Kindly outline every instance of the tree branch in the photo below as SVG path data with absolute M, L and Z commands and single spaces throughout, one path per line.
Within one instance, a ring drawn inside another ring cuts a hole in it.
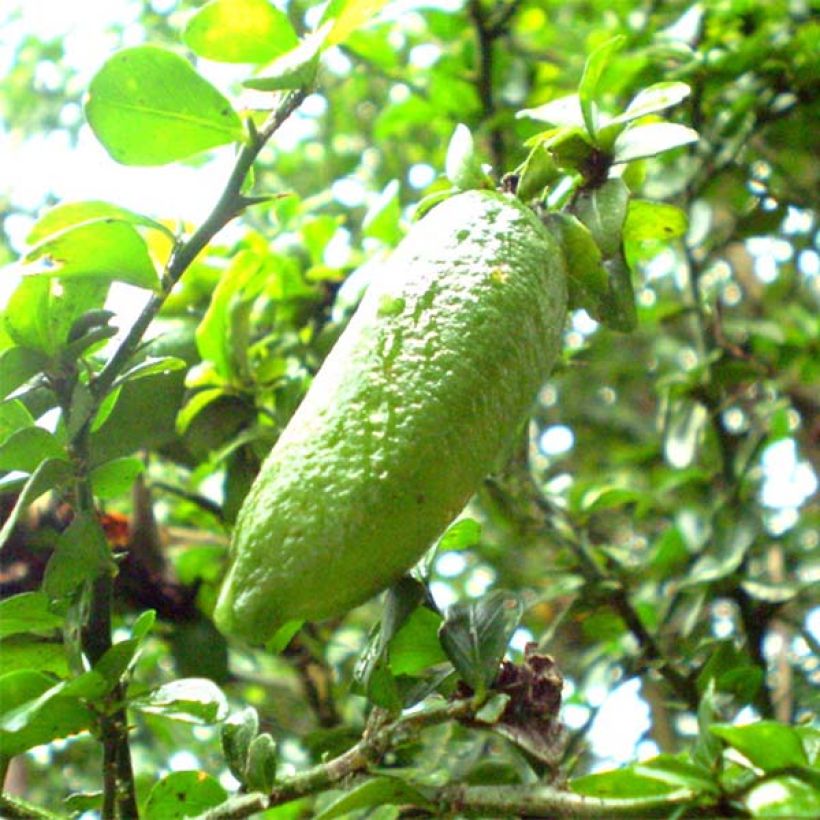
M 300 89 L 285 96 L 280 106 L 272 112 L 259 132 L 251 126 L 249 140 L 241 149 L 222 195 L 209 215 L 187 241 L 177 244 L 166 268 L 159 291 L 154 293 L 120 345 L 95 379 L 90 382 L 93 401 L 69 446 L 74 462 L 78 465 L 77 482 L 77 508 L 90 516 L 95 516 L 95 505 L 88 476 L 90 424 L 100 404 L 137 349 L 147 328 L 158 313 L 174 286 L 196 257 L 219 231 L 245 208 L 259 200 L 242 195 L 242 186 L 256 158 L 269 139 L 306 97 L 309 89 Z M 122 679 L 104 700 L 99 721 L 100 738 L 103 748 L 103 772 L 104 788 L 102 818 L 129 818 L 138 816 L 135 786 L 129 745 L 127 712 L 124 706 L 126 683 Z M 112 646 L 111 611 L 113 592 L 113 576 L 106 571 L 90 583 L 89 612 L 82 636 L 82 649 L 93 667 Z M 62 404 L 64 413 L 70 411 L 70 394 Z

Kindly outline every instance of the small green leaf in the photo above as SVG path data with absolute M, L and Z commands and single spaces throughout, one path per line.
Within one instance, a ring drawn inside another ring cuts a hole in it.
M 687 788 L 700 793 L 715 793 L 719 791 L 719 786 L 710 770 L 692 762 L 684 755 L 663 754 L 642 762 L 634 766 L 635 773 L 639 775 L 646 775 L 674 786 Z
M 151 218 L 105 201 L 90 200 L 86 201 L 60 203 L 46 211 L 37 221 L 26 238 L 27 245 L 36 245 L 45 239 L 66 229 L 88 222 L 111 219 L 157 230 L 174 240 L 174 234 L 164 225 Z
M 184 678 L 170 682 L 155 689 L 146 695 L 135 699 L 131 703 L 132 707 L 147 713 L 161 715 L 166 718 L 190 723 L 209 724 L 222 721 L 228 711 L 227 701 L 221 689 L 208 679 L 202 678 Z
M 545 143 L 539 141 L 531 150 L 526 160 L 518 170 L 518 180 L 516 190 L 516 195 L 525 202 L 541 195 L 545 188 L 556 180 L 560 176 L 560 172 Z
M 241 711 L 233 714 L 221 725 L 221 743 L 226 762 L 231 772 L 238 781 L 244 784 L 248 762 L 248 756 L 251 743 L 258 733 L 259 725 L 258 715 L 255 708 L 247 707 Z
M 213 293 L 207 310 L 196 330 L 195 335 L 198 350 L 202 360 L 212 363 L 215 371 L 222 380 L 229 382 L 240 381 L 247 376 L 247 349 L 249 345 L 249 312 L 253 301 L 258 296 L 265 284 L 268 272 L 263 265 L 263 260 L 254 252 L 245 250 L 238 252 L 222 275 Z
M 614 146 L 614 163 L 623 163 L 646 157 L 651 157 L 698 141 L 699 135 L 692 129 L 682 125 L 671 123 L 651 123 L 643 125 L 637 125 L 626 130 L 616 139 Z
M 598 111 L 597 100 L 598 86 L 602 75 L 613 54 L 622 46 L 626 39 L 623 35 L 619 35 L 604 43 L 593 51 L 586 61 L 583 74 L 580 82 L 578 95 L 584 122 L 588 133 L 592 138 L 596 137 L 598 126 Z
M 473 137 L 468 127 L 463 124 L 458 124 L 455 129 L 448 145 L 445 164 L 445 170 L 447 177 L 456 188 L 463 190 L 486 187 L 487 177 L 476 154 Z
M 754 817 L 805 818 L 820 816 L 820 790 L 817 783 L 806 782 L 795 777 L 783 776 L 769 779 L 751 788 L 745 797 L 744 801 Z
M 248 751 L 246 771 L 243 783 L 248 789 L 263 792 L 269 792 L 273 787 L 276 775 L 277 761 L 276 743 L 268 732 L 257 736 L 252 740 Z
M 144 820 L 180 820 L 184 818 L 197 816 L 227 800 L 228 794 L 215 778 L 202 771 L 176 771 L 167 775 L 153 786 L 145 803 L 142 816 Z
M 454 551 L 471 548 L 480 542 L 482 531 L 481 523 L 471 518 L 462 518 L 451 525 L 440 538 L 437 547 L 437 553 L 441 554 L 448 551 Z
M 5 545 L 23 511 L 35 500 L 43 494 L 69 480 L 73 474 L 71 464 L 61 459 L 49 459 L 42 462 L 30 476 L 19 494 L 15 505 L 0 530 L 0 549 Z
M 348 815 L 357 810 L 388 805 L 402 805 L 407 804 L 432 811 L 436 808 L 421 790 L 402 779 L 383 775 L 370 779 L 346 792 L 323 811 L 316 816 L 316 820 L 330 820 Z
M 388 183 L 369 208 L 364 218 L 362 225 L 363 234 L 380 240 L 392 247 L 397 243 L 402 234 L 400 225 L 401 213 L 401 207 L 399 194 L 400 185 L 398 180 L 394 179 Z
M 61 677 L 67 676 L 69 672 L 65 648 L 61 638 L 46 640 L 32 636 L 17 635 L 0 641 L 0 657 L 6 672 L 23 669 L 33 669 Z
M 177 370 L 181 370 L 187 368 L 187 363 L 182 359 L 172 356 L 158 357 L 160 358 L 149 357 L 130 368 L 117 378 L 114 384 L 118 386 L 125 382 L 160 374 L 164 375 Z
M 767 772 L 782 768 L 808 766 L 809 762 L 799 734 L 794 727 L 768 720 L 762 720 L 743 726 L 735 726 L 728 724 L 715 724 L 710 727 L 711 732 L 737 750 L 755 766 Z
M 231 63 L 266 63 L 298 45 L 298 38 L 286 14 L 266 0 L 211 0 L 196 12 L 187 23 L 183 35 L 183 41 L 198 55 L 212 60 Z
M 325 46 L 330 24 L 326 24 L 317 31 L 306 36 L 296 47 L 282 55 L 264 68 L 264 76 L 242 81 L 244 86 L 255 90 L 266 91 L 308 88 L 313 85 L 318 68 L 321 51 Z
M 71 277 L 60 281 L 48 276 L 24 276 L 10 297 L 4 313 L 6 330 L 16 343 L 50 357 L 64 350 L 70 331 L 77 319 L 89 311 L 102 307 L 110 286 L 110 281 L 77 277 Z
M 111 572 L 114 568 L 113 560 L 104 534 L 98 522 L 86 515 L 77 514 L 69 526 L 58 538 L 55 550 L 50 559 L 46 568 L 43 584 L 43 591 L 53 600 L 68 596 L 84 581 L 91 580 L 106 572 Z
M 549 124 L 556 127 L 563 127 L 580 128 L 584 126 L 584 116 L 581 108 L 580 97 L 576 94 L 572 94 L 551 101 L 535 108 L 522 110 L 517 113 L 517 118 L 528 118 Z
M 572 306 L 585 308 L 590 316 L 602 322 L 605 309 L 604 305 L 609 293 L 609 281 L 607 272 L 603 265 L 602 254 L 589 229 L 578 219 L 570 214 L 556 212 L 549 214 L 548 221 L 549 228 L 559 240 L 567 266 L 568 282 Z
M 100 464 L 92 470 L 89 477 L 91 482 L 94 495 L 103 499 L 109 499 L 122 496 L 129 492 L 137 477 L 144 471 L 145 465 L 142 459 L 138 457 L 123 457 Z
M 574 213 L 588 228 L 605 258 L 614 257 L 620 250 L 623 238 L 623 230 L 628 211 L 629 199 L 629 191 L 620 179 L 609 179 L 600 187 L 583 193 L 577 197 L 574 207 Z
M 16 399 L 0 402 L 0 446 L 13 434 L 23 429 L 34 425 L 34 419 L 24 403 Z M 0 452 L 2 452 L 2 447 L 0 447 Z
M 179 160 L 217 146 L 243 140 L 245 135 L 240 118 L 223 95 L 196 72 L 185 59 L 169 51 L 153 46 L 139 46 L 120 51 L 108 60 L 92 80 L 85 109 L 90 126 L 99 140 L 114 159 L 126 165 L 161 165 Z
M 145 241 L 131 224 L 117 220 L 105 218 L 70 227 L 47 238 L 27 253 L 24 259 L 23 272 L 31 275 L 57 277 L 61 279 L 76 278 L 98 279 L 107 282 L 116 280 L 139 287 L 151 289 L 158 287 L 158 278 Z
M 678 104 L 692 92 L 687 84 L 680 82 L 659 82 L 640 91 L 632 100 L 622 114 L 609 121 L 608 125 L 615 123 L 626 123 L 647 115 L 661 111 Z
M 688 221 L 686 213 L 681 209 L 675 206 L 662 203 L 638 199 L 631 199 L 623 231 L 624 242 L 638 242 L 656 240 L 671 240 L 684 235 L 688 228 Z
M 521 619 L 523 608 L 521 601 L 514 594 L 498 589 L 478 600 L 455 604 L 447 610 L 445 621 L 438 633 L 443 648 L 459 675 L 479 696 L 483 696 L 496 678 L 500 664 L 510 639 Z
M 41 592 L 27 592 L 11 596 L 0 601 L 0 638 L 23 633 L 49 633 L 63 625 L 63 617 L 50 612 L 48 596 Z
M 590 797 L 609 798 L 631 798 L 655 796 L 670 793 L 677 790 L 675 785 L 653 775 L 638 773 L 633 766 L 620 769 L 592 774 L 573 779 L 569 785 L 573 792 Z
M 37 374 L 42 372 L 47 363 L 47 359 L 37 350 L 22 346 L 15 346 L 6 349 L 0 353 L 0 371 L 3 375 L 0 385 L 0 398 L 4 398 L 10 394 Z
M 321 25 L 333 21 L 327 37 L 327 46 L 342 44 L 354 32 L 371 21 L 386 4 L 388 0 L 331 0 L 325 9 L 321 21 Z
M 0 446 L 0 471 L 13 471 L 17 470 L 29 473 L 33 472 L 42 462 L 48 459 L 60 459 L 67 460 L 65 449 L 54 435 L 41 427 L 30 426 L 18 430 L 6 439 Z
M 75 698 L 64 696 L 65 684 L 55 684 L 53 677 L 28 669 L 14 671 L 0 676 L 0 758 L 10 758 L 39 745 L 83 731 L 93 724 L 94 718 L 91 712 Z
M 224 389 L 220 387 L 198 391 L 193 394 L 179 411 L 176 421 L 176 430 L 179 435 L 185 434 L 193 420 L 209 405 L 216 401 L 225 395 Z
M 403 675 L 417 676 L 432 666 L 445 662 L 447 658 L 438 639 L 438 631 L 442 622 L 442 617 L 426 607 L 417 607 L 388 643 L 389 664 L 391 672 L 396 676 Z

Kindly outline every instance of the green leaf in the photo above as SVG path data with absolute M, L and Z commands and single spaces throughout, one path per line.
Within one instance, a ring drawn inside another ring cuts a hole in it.
M 458 124 L 455 129 L 448 145 L 445 166 L 445 171 L 448 179 L 457 189 L 464 190 L 486 187 L 487 177 L 476 154 L 473 137 L 468 127 L 463 124 Z
M 516 190 L 517 196 L 525 202 L 529 200 L 540 196 L 546 187 L 558 179 L 560 172 L 553 157 L 544 142 L 538 142 L 531 150 L 524 163 L 517 169 L 518 179 Z
M 784 777 L 770 778 L 754 787 L 745 795 L 745 803 L 755 817 L 804 818 L 820 816 L 820 788 L 814 783 L 805 782 L 795 777 Z
M 276 744 L 272 737 L 269 733 L 264 733 L 257 736 L 251 741 L 248 753 L 246 771 L 243 783 L 248 789 L 268 793 L 273 787 L 276 775 L 277 759 Z
M 473 547 L 480 542 L 482 531 L 481 523 L 471 518 L 462 518 L 451 525 L 440 538 L 436 550 L 438 554 L 450 551 L 456 551 Z
M 387 4 L 387 0 L 331 0 L 326 7 L 321 20 L 322 25 L 332 21 L 332 26 L 327 37 L 327 46 L 341 44 L 356 30 L 369 23 L 378 12 Z
M 597 100 L 598 86 L 602 75 L 613 54 L 622 46 L 626 39 L 624 36 L 620 35 L 607 41 L 593 51 L 586 61 L 582 77 L 580 82 L 578 95 L 584 123 L 590 136 L 595 138 L 598 128 L 598 111 Z
M 6 439 L 0 446 L 0 471 L 13 471 L 17 470 L 29 473 L 33 472 L 42 462 L 48 459 L 60 459 L 67 460 L 65 449 L 54 435 L 41 427 L 30 426 L 18 430 Z
M 577 197 L 574 210 L 575 215 L 587 226 L 605 258 L 616 256 L 620 250 L 623 238 L 623 231 L 629 204 L 629 191 L 620 179 L 610 179 L 600 187 L 583 193 Z
M 0 398 L 6 397 L 37 374 L 42 372 L 48 362 L 40 351 L 23 346 L 15 346 L 6 349 L 0 353 L 0 373 L 2 373 L 2 380 L 0 380 Z
M 139 46 L 120 51 L 108 60 L 92 80 L 85 109 L 90 126 L 109 154 L 117 161 L 127 165 L 161 165 L 180 160 L 216 146 L 243 140 L 245 135 L 240 118 L 223 95 L 195 71 L 186 60 L 169 51 L 153 46 Z
M 710 728 L 714 724 L 717 711 L 714 681 L 710 681 L 705 691 L 702 695 L 698 708 L 697 718 L 698 724 L 698 735 L 696 744 L 692 752 L 693 761 L 704 768 L 712 769 L 722 753 L 722 743 L 711 733 Z
M 509 592 L 497 590 L 478 600 L 455 604 L 448 609 L 445 620 L 439 631 L 439 637 L 443 648 L 459 675 L 474 691 L 478 696 L 483 696 L 496 678 L 500 664 L 510 639 L 518 626 L 523 612 L 523 606 L 518 597 Z
M 0 757 L 12 757 L 39 745 L 83 731 L 93 725 L 94 718 L 91 712 L 75 698 L 64 696 L 64 684 L 54 685 L 54 681 L 50 676 L 31 670 L 19 670 L 0 676 Z
M 23 511 L 34 501 L 47 491 L 57 487 L 71 478 L 72 474 L 72 468 L 69 462 L 59 459 L 48 459 L 40 464 L 28 479 L 23 487 L 11 512 L 0 530 L 0 549 L 5 545 Z
M 158 286 L 158 277 L 144 240 L 132 225 L 126 222 L 106 218 L 81 224 L 52 235 L 28 252 L 24 258 L 23 273 L 44 277 L 97 279 L 107 283 L 115 280 L 152 290 Z
M 400 226 L 401 210 L 399 193 L 400 189 L 400 183 L 396 178 L 388 183 L 369 208 L 363 220 L 362 227 L 364 236 L 376 238 L 392 247 L 397 243 L 403 233 Z
M 195 336 L 198 350 L 203 360 L 212 363 L 215 371 L 222 379 L 229 382 L 238 381 L 247 376 L 247 350 L 250 340 L 249 312 L 253 301 L 260 293 L 266 282 L 267 272 L 259 256 L 251 251 L 239 251 L 222 275 L 213 293 L 207 310 L 196 330 Z
M 65 648 L 62 639 L 45 640 L 31 636 L 19 635 L 0 640 L 0 657 L 6 672 L 23 669 L 33 669 L 61 677 L 67 676 L 69 672 Z
M 637 775 L 645 775 L 673 786 L 687 788 L 699 793 L 716 793 L 720 790 L 711 771 L 688 760 L 685 755 L 663 754 L 635 765 L 634 770 Z
M 131 488 L 135 480 L 145 469 L 144 460 L 138 457 L 123 457 L 103 463 L 92 470 L 89 477 L 91 482 L 94 495 L 103 499 L 110 499 L 125 495 Z
M 115 387 L 127 382 L 155 375 L 165 375 L 175 371 L 185 369 L 188 365 L 183 359 L 172 356 L 166 356 L 158 358 L 148 357 L 130 368 L 117 378 L 114 383 Z
M 194 817 L 227 800 L 228 794 L 215 778 L 202 771 L 177 771 L 167 775 L 154 785 L 146 800 L 142 816 L 144 820 L 177 820 L 181 818 Z
M 45 239 L 66 229 L 88 222 L 110 219 L 160 231 L 173 241 L 175 235 L 164 225 L 151 218 L 105 201 L 95 200 L 85 201 L 60 203 L 43 214 L 34 225 L 26 238 L 27 245 L 36 245 Z
M 768 720 L 762 720 L 743 726 L 735 726 L 728 724 L 715 724 L 710 727 L 712 734 L 722 739 L 748 759 L 753 765 L 767 772 L 782 768 L 807 766 L 809 762 L 799 734 L 794 727 Z
M 518 118 L 529 118 L 558 127 L 580 128 L 584 126 L 584 117 L 581 106 L 579 95 L 572 94 L 551 101 L 535 108 L 522 110 L 517 113 Z
M 267 62 L 297 46 L 298 38 L 286 14 L 266 0 L 211 0 L 196 12 L 189 20 L 183 33 L 183 40 L 196 54 L 212 60 L 231 63 L 262 63 Z
M 688 228 L 688 221 L 686 213 L 678 207 L 662 203 L 638 199 L 631 199 L 623 231 L 624 241 L 637 242 L 656 240 L 670 240 L 683 236 Z
M 257 712 L 254 707 L 249 707 L 230 715 L 221 726 L 221 743 L 226 762 L 231 772 L 238 781 L 244 784 L 248 762 L 248 756 L 251 743 L 258 733 L 259 721 Z
M 158 687 L 147 694 L 131 701 L 131 706 L 143 712 L 160 715 L 166 718 L 190 723 L 209 724 L 222 721 L 228 711 L 227 701 L 221 689 L 208 679 L 202 678 L 182 678 Z
M 638 93 L 632 100 L 623 113 L 608 122 L 607 126 L 617 123 L 626 123 L 650 114 L 656 113 L 678 104 L 692 92 L 687 84 L 680 82 L 660 82 L 649 86 Z
M 677 790 L 676 786 L 653 775 L 638 773 L 635 768 L 630 766 L 621 769 L 592 774 L 573 779 L 569 785 L 573 792 L 586 796 L 604 798 L 626 798 L 647 797 L 661 795 L 673 792 Z
M 606 309 L 605 305 L 609 292 L 609 279 L 603 264 L 602 254 L 589 229 L 578 219 L 570 214 L 555 212 L 548 215 L 548 225 L 559 241 L 566 261 L 570 299 L 572 307 L 583 307 L 595 320 L 602 321 Z
M 6 329 L 15 342 L 24 347 L 52 356 L 64 349 L 71 330 L 78 318 L 88 311 L 101 307 L 109 288 L 110 282 L 98 279 L 70 278 L 61 281 L 45 276 L 25 276 L 10 297 L 4 316 Z
M 318 68 L 320 54 L 325 45 L 330 26 L 326 24 L 316 31 L 302 39 L 299 45 L 279 57 L 264 69 L 264 76 L 242 81 L 245 87 L 262 91 L 308 88 L 313 85 Z
M 11 435 L 23 429 L 34 425 L 34 420 L 31 414 L 24 404 L 18 400 L 11 400 L 0 402 L 0 452 L 2 452 L 2 447 Z
M 105 572 L 113 572 L 114 565 L 109 546 L 98 521 L 85 514 L 77 514 L 69 526 L 58 538 L 55 550 L 50 559 L 46 568 L 43 584 L 43 591 L 53 600 L 68 596 L 83 582 L 92 580 Z
M 692 129 L 682 125 L 671 123 L 650 123 L 629 128 L 619 135 L 614 145 L 614 163 L 623 163 L 646 157 L 651 157 L 698 141 L 699 135 Z
M 395 777 L 379 776 L 368 780 L 346 792 L 323 811 L 316 816 L 316 820 L 331 820 L 361 809 L 386 805 L 401 805 L 406 804 L 432 811 L 436 808 L 428 799 L 424 792 L 404 780 Z
M 438 639 L 438 631 L 442 621 L 442 617 L 426 607 L 417 607 L 389 642 L 388 647 L 390 671 L 395 675 L 419 675 L 432 666 L 445 662 L 447 658 Z
M 49 611 L 49 601 L 47 595 L 41 592 L 27 592 L 11 596 L 0 601 L 0 638 L 23 633 L 48 633 L 62 626 L 64 618 Z

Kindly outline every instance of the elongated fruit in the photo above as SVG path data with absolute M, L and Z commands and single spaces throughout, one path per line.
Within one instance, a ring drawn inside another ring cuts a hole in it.
M 558 352 L 566 308 L 566 279 L 563 257 L 556 241 L 528 209 L 510 196 L 473 190 L 445 200 L 416 224 L 391 256 L 317 374 L 305 398 L 265 462 L 237 518 L 232 547 L 232 562 L 214 613 L 221 630 L 259 643 L 290 619 L 316 620 L 340 614 L 385 588 L 408 570 L 461 510 L 484 476 L 494 469 L 526 415 Z

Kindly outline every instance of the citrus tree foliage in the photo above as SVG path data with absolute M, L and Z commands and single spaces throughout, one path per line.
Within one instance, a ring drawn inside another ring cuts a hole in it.
M 0 541 L 0 768 L 6 780 L 3 816 L 48 817 L 94 811 L 108 817 L 397 816 L 410 810 L 435 815 L 817 816 L 820 809 L 811 688 L 817 682 L 811 589 L 817 517 L 810 505 L 817 454 L 817 104 L 820 26 L 800 0 L 681 2 L 509 0 L 426 3 L 333 0 L 324 7 L 262 0 L 213 0 L 205 4 L 147 3 L 133 24 L 113 27 L 111 52 L 88 78 L 71 67 L 69 42 L 20 35 L 0 96 L 4 128 L 22 139 L 63 130 L 71 141 L 87 126 L 114 161 L 139 168 L 185 162 L 205 176 L 212 152 L 233 153 L 233 165 L 201 224 L 181 223 L 158 188 L 148 214 L 94 196 L 33 207 L 3 192 L 6 227 L 27 223 L 26 237 L 2 239 L 8 295 L 0 321 Z M 381 263 L 419 216 L 458 190 L 499 187 L 532 206 L 563 244 L 571 303 L 562 356 L 514 450 L 416 569 L 379 598 L 333 621 L 288 625 L 262 648 L 224 639 L 211 622 L 232 524 L 257 471 Z M 595 738 L 596 719 L 625 691 L 634 695 L 611 732 L 622 735 L 620 766 Z

